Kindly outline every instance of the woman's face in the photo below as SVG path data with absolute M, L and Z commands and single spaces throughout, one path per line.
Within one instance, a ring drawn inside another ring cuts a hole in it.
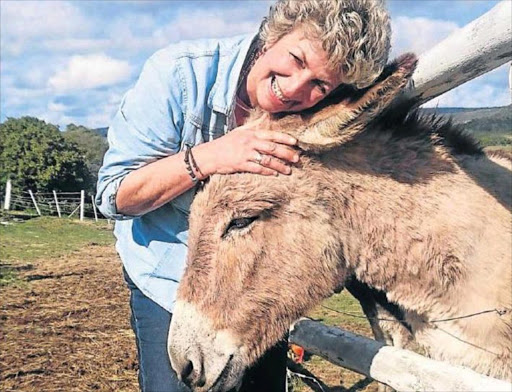
M 342 82 L 342 75 L 328 68 L 327 54 L 321 47 L 318 41 L 306 38 L 302 29 L 297 28 L 266 49 L 255 63 L 248 75 L 247 82 L 247 92 L 251 105 L 272 113 L 285 112 L 294 112 L 309 108 L 313 106 L 325 97 Z

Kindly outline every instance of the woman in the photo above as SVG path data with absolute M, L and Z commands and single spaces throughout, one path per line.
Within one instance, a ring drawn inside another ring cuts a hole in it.
M 279 0 L 272 8 L 256 36 L 178 43 L 159 51 L 148 60 L 135 87 L 126 94 L 109 130 L 108 138 L 110 146 L 99 174 L 97 204 L 105 216 L 118 220 L 115 226 L 116 246 L 124 266 L 125 276 L 131 291 L 132 326 L 136 335 L 139 363 L 139 383 L 143 391 L 183 391 L 187 388 L 178 381 L 170 366 L 166 350 L 166 342 L 177 286 L 184 269 L 187 251 L 188 213 L 198 182 L 218 173 L 250 172 L 265 175 L 288 175 L 291 171 L 290 165 L 299 159 L 294 138 L 283 133 L 266 131 L 263 123 L 244 123 L 250 109 L 256 107 L 272 113 L 300 111 L 312 107 L 342 84 L 352 84 L 362 88 L 372 82 L 380 72 L 387 59 L 390 36 L 389 17 L 380 0 Z M 284 389 L 286 344 L 271 350 L 246 378 L 243 390 L 270 391 Z

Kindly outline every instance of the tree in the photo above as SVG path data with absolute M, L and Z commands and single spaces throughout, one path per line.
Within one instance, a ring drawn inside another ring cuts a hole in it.
M 97 174 L 102 164 L 103 157 L 108 148 L 108 143 L 106 138 L 102 136 L 96 131 L 80 125 L 78 126 L 72 123 L 66 126 L 66 131 L 62 133 L 62 134 L 66 141 L 74 143 L 83 152 L 87 166 L 92 177 L 93 182 L 97 182 Z
M 65 140 L 57 126 L 45 122 L 36 118 L 27 116 L 19 118 L 8 118 L 4 123 L 0 124 L 0 181 L 4 184 L 10 177 L 14 189 L 25 190 L 30 189 L 34 191 L 76 191 L 83 189 L 90 191 L 94 190 L 94 184 L 90 173 L 86 164 L 83 152 L 73 143 Z

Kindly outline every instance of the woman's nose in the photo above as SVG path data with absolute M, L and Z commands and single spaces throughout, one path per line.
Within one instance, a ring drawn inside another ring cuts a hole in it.
M 298 101 L 301 101 L 303 97 L 307 92 L 307 89 L 309 85 L 309 77 L 304 73 L 299 73 L 299 72 L 292 75 L 287 79 L 287 83 L 283 87 L 283 92 L 286 98 Z

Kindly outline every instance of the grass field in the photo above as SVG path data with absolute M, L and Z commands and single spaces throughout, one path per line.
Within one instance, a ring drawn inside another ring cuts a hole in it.
M 80 223 L 76 220 L 64 219 L 56 219 L 49 216 L 35 219 L 30 219 L 22 223 L 11 220 L 0 226 L 0 236 L 2 240 L 0 244 L 0 286 L 9 283 L 16 281 L 16 273 L 10 263 L 19 262 L 28 263 L 37 259 L 61 256 L 81 249 L 86 245 L 92 243 L 100 245 L 112 245 L 114 240 L 111 232 L 111 228 L 104 222 L 98 224 L 91 221 Z
M 107 224 L 54 218 L 35 218 L 25 221 L 0 225 L 0 320 L 2 324 L 2 349 L 0 353 L 0 391 L 15 391 L 137 391 L 137 368 L 134 339 L 129 323 L 128 292 L 122 280 L 120 263 L 114 250 L 111 228 Z M 359 375 L 335 366 L 315 356 L 307 356 L 303 367 L 315 375 L 331 392 L 352 391 L 376 391 L 376 383 Z M 319 306 L 309 316 L 330 325 L 336 325 L 370 337 L 370 330 L 366 319 L 346 316 L 335 311 L 342 311 L 362 315 L 358 303 L 346 293 L 340 293 L 325 301 L 324 305 L 333 310 Z M 297 379 L 291 379 L 291 390 L 301 392 L 313 390 Z
M 38 258 L 62 255 L 80 249 L 85 245 L 91 242 L 101 245 L 112 245 L 114 241 L 111 227 L 104 221 L 97 222 L 87 220 L 83 222 L 69 219 L 58 219 L 51 217 L 43 217 L 35 219 L 31 219 L 24 222 L 12 223 L 0 226 L 0 235 L 3 241 L 0 247 L 0 253 L 3 260 L 21 260 L 30 261 Z

